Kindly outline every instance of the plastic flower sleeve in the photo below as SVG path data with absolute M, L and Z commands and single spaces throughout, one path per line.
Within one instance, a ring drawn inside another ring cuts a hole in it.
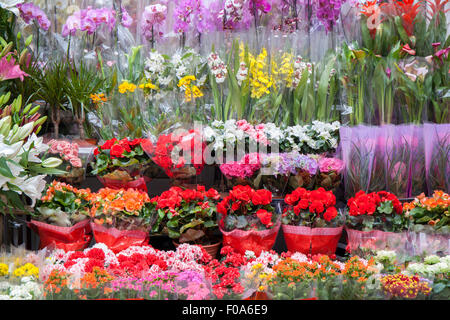
M 450 162 L 447 160 L 450 159 L 450 124 L 424 124 L 423 128 L 424 132 L 425 164 L 425 170 L 428 189 L 429 194 L 432 194 L 434 190 L 443 190 L 450 191 Z
M 350 197 L 360 190 L 368 191 L 368 189 L 372 182 L 372 171 L 376 165 L 376 141 L 378 133 L 377 128 L 361 126 L 355 127 L 340 127 L 340 135 L 342 155 L 342 159 L 345 164 L 344 176 L 346 197 Z M 382 163 L 379 159 L 378 163 Z
M 253 230 L 246 231 L 237 229 L 228 232 L 220 228 L 223 236 L 223 246 L 229 245 L 241 254 L 245 254 L 247 250 L 253 251 L 258 257 L 262 251 L 267 251 L 271 250 L 275 242 L 281 223 L 278 219 L 277 224 L 273 228 L 261 231 Z
M 50 245 L 54 244 L 56 248 L 65 250 L 66 251 L 72 251 L 83 250 L 89 245 L 92 238 L 89 219 L 86 219 L 70 227 L 62 227 L 48 224 L 38 221 L 33 220 L 28 222 L 28 226 L 39 235 L 40 240 L 39 249 L 43 249 Z
M 410 178 L 410 171 L 412 155 L 413 126 L 409 125 L 393 126 L 395 125 L 387 125 L 382 127 L 382 137 L 379 141 L 381 152 L 384 156 L 385 161 L 386 183 L 387 190 L 400 198 L 407 198 L 410 194 L 411 183 Z
M 343 227 L 329 228 L 313 228 L 302 226 L 283 225 L 282 227 L 287 247 L 290 252 L 300 252 L 304 254 L 322 254 L 331 255 L 335 253 L 337 245 L 342 233 Z
M 408 238 L 410 239 L 411 249 L 411 255 L 415 256 L 420 255 L 450 254 L 450 235 L 436 232 L 431 226 L 415 225 L 408 233 Z
M 411 143 L 411 170 L 410 181 L 411 187 L 410 189 L 411 193 L 407 196 L 409 197 L 417 195 L 421 193 L 426 189 L 425 187 L 426 179 L 424 179 L 425 165 L 425 157 L 424 144 L 427 139 L 424 135 L 424 127 L 413 125 L 413 137 Z
M 114 227 L 110 226 L 100 225 L 95 223 L 91 223 L 91 227 L 93 231 L 94 236 L 97 243 L 103 243 L 107 245 L 111 250 L 117 253 L 132 246 L 140 246 L 144 245 L 148 243 L 149 236 L 149 232 L 147 231 L 132 229 L 118 229 Z

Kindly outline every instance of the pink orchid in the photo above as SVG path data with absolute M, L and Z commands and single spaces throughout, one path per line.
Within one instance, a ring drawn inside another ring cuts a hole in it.
M 8 59 L 9 53 L 7 56 L 3 57 L 0 61 L 0 81 L 19 78 L 23 81 L 25 76 L 29 76 L 28 74 L 21 70 L 19 65 L 16 65 L 16 61 L 15 60 L 12 56 Z

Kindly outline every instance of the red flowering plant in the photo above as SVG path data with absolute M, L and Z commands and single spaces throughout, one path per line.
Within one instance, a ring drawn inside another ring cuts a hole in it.
M 202 134 L 193 129 L 188 131 L 177 131 L 164 135 L 160 135 L 158 139 L 154 150 L 149 150 L 155 152 L 150 152 L 146 150 L 147 154 L 151 155 L 153 161 L 164 170 L 165 173 L 171 178 L 178 180 L 188 179 L 200 174 L 204 167 L 203 152 L 206 146 L 202 139 Z
M 286 196 L 284 200 L 287 206 L 284 209 L 282 216 L 282 223 L 286 225 L 316 227 L 336 226 L 340 222 L 338 211 L 335 206 L 336 204 L 336 198 L 332 191 L 327 191 L 321 187 L 316 190 L 308 191 L 304 188 L 298 188 Z
M 384 191 L 374 192 L 367 194 L 363 191 L 359 191 L 355 196 L 349 199 L 347 203 L 348 207 L 348 212 L 346 224 L 354 229 L 363 231 L 378 230 L 390 232 L 399 232 L 408 228 L 408 219 L 404 216 L 402 204 L 394 194 Z
M 183 189 L 179 187 L 172 187 L 158 196 L 151 199 L 156 207 L 158 220 L 151 231 L 158 232 L 166 225 L 169 237 L 181 243 L 186 243 L 206 245 L 217 243 L 218 241 L 215 231 L 217 231 L 216 204 L 220 197 L 219 193 L 214 189 L 210 188 L 207 192 L 205 187 L 198 185 L 196 189 Z
M 107 141 L 102 145 L 97 147 L 94 151 L 95 160 L 92 164 L 93 169 L 92 173 L 101 177 L 106 181 L 110 180 L 119 181 L 123 183 L 127 183 L 141 178 L 144 171 L 151 163 L 151 159 L 144 150 L 152 150 L 153 146 L 150 140 L 146 139 L 139 139 L 129 140 L 126 138 L 119 140 L 115 138 Z
M 235 229 L 246 230 L 264 230 L 273 228 L 276 224 L 277 220 L 277 216 L 274 212 L 273 206 L 271 206 L 272 198 L 272 193 L 268 190 L 265 189 L 255 190 L 248 186 L 237 185 L 229 193 L 217 206 L 217 210 L 219 221 L 219 226 L 226 231 L 230 231 Z

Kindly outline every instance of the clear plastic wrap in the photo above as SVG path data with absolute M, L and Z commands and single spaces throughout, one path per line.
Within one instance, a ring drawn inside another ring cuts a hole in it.
M 450 193 L 450 161 L 447 159 L 450 159 L 450 124 L 424 124 L 423 129 L 425 156 L 425 170 L 428 189 L 429 194 L 432 194 L 434 190 L 444 190 Z

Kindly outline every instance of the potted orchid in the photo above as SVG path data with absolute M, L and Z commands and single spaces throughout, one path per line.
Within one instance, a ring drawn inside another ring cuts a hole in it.
M 320 188 L 312 191 L 308 191 L 304 188 L 298 188 L 284 198 L 286 206 L 283 211 L 282 218 L 282 228 L 289 251 L 294 252 L 300 252 L 304 254 L 325 254 L 330 255 L 334 254 L 343 229 L 343 218 L 338 212 L 336 208 L 336 198 L 333 192 Z
M 158 220 L 151 230 L 156 232 L 166 226 L 169 237 L 173 239 L 175 246 L 184 243 L 197 244 L 202 245 L 205 249 L 212 257 L 216 256 L 221 243 L 220 238 L 217 234 L 218 229 L 217 225 L 216 210 L 216 204 L 221 195 L 214 189 L 206 190 L 204 186 L 197 186 L 197 189 L 182 189 L 178 187 L 173 187 L 151 200 L 155 205 L 158 216 Z
M 243 186 L 237 185 L 229 193 L 217 206 L 217 210 L 219 222 L 219 227 L 223 235 L 223 240 L 225 245 L 230 245 L 242 254 L 247 250 L 253 250 L 257 256 L 263 251 L 267 251 L 271 249 L 274 244 L 280 225 L 279 217 L 275 212 L 275 208 L 271 205 L 272 199 L 272 194 L 269 190 L 263 189 L 256 190 L 248 186 Z

